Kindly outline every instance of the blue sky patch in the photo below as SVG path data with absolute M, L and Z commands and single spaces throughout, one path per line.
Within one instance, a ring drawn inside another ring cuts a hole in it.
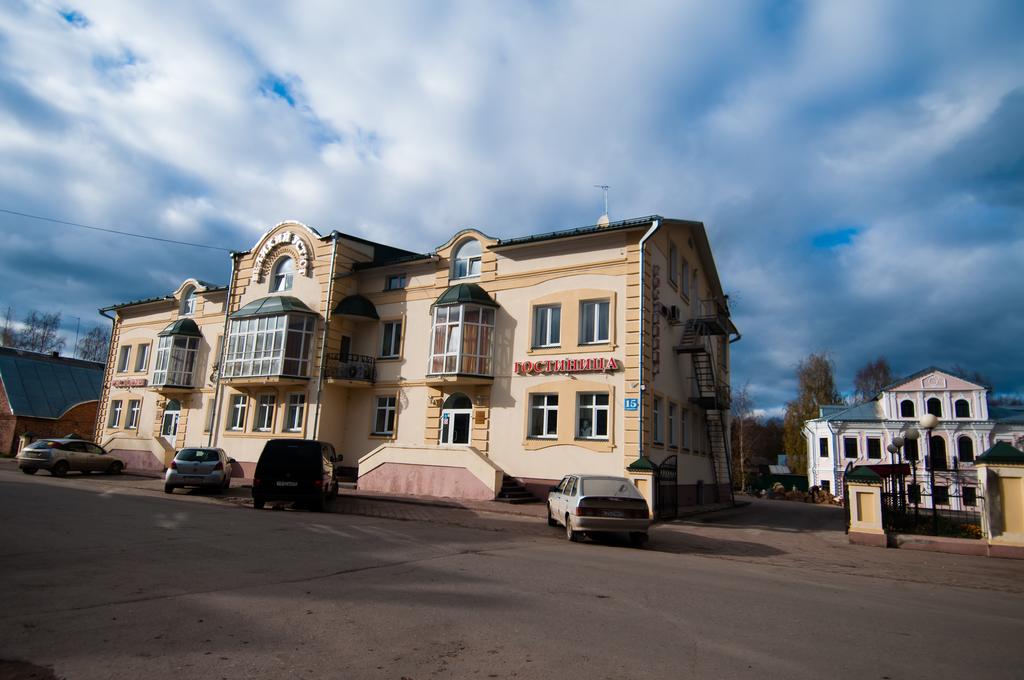
M 861 230 L 852 226 L 843 228 L 817 234 L 812 239 L 812 244 L 815 249 L 830 249 L 851 244 L 854 238 Z
M 260 85 L 260 92 L 267 96 L 280 98 L 287 103 L 290 107 L 294 108 L 296 104 L 296 99 L 292 89 L 292 85 L 284 79 L 273 74 L 268 74 L 262 81 Z
M 76 10 L 61 10 L 59 13 L 67 23 L 77 28 L 84 28 L 90 25 L 89 20 L 81 13 Z

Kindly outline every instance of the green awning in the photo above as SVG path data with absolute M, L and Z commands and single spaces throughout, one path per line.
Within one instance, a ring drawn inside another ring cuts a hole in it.
M 350 295 L 341 300 L 341 301 L 333 311 L 334 315 L 363 317 L 378 321 L 379 316 L 373 303 L 368 299 L 360 295 Z
M 469 283 L 462 283 L 450 287 L 438 297 L 433 306 L 448 306 L 464 304 L 475 304 L 493 307 L 500 307 L 487 292 L 477 284 Z
M 1024 465 L 1024 451 L 1019 450 L 1008 443 L 1000 441 L 986 451 L 975 459 L 975 464 L 997 464 Z
M 157 335 L 161 337 L 170 336 L 182 336 L 203 337 L 195 321 L 189 318 L 184 318 L 176 321 L 167 327 Z
M 297 297 L 289 296 L 271 296 L 256 300 L 247 304 L 232 314 L 229 318 L 236 319 L 263 316 L 273 316 L 291 313 L 317 314 Z
M 627 466 L 627 470 L 634 472 L 655 472 L 655 467 L 650 459 L 645 456 L 642 456 L 637 459 Z
M 883 479 L 874 471 L 867 466 L 858 466 L 849 474 L 845 478 L 847 482 L 854 482 L 864 484 L 880 485 Z

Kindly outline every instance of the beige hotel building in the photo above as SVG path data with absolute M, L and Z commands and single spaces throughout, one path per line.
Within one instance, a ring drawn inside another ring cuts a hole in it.
M 336 232 L 324 234 L 292 220 L 270 228 L 248 252 L 233 253 L 228 286 L 189 279 L 169 295 L 118 304 L 100 311 L 113 320 L 112 341 L 98 417 L 98 442 L 126 459 L 129 469 L 161 471 L 181 446 L 218 446 L 239 462 L 234 475 L 249 479 L 267 438 L 293 437 L 326 440 L 344 457 L 345 472 L 364 490 L 473 499 L 515 498 L 528 492 L 540 498 L 567 472 L 624 475 L 634 479 L 660 517 L 672 516 L 682 506 L 731 500 L 728 427 L 730 342 L 738 339 L 702 223 L 656 216 L 509 239 L 495 239 L 473 229 L 462 230 L 431 253 L 416 253 Z

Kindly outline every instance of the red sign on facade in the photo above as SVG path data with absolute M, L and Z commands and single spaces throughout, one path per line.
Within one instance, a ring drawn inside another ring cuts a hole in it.
M 566 373 L 601 372 L 610 372 L 618 369 L 621 365 L 612 357 L 599 357 L 595 358 L 545 359 L 534 361 L 514 361 L 514 372 L 521 375 Z
M 149 381 L 145 378 L 116 378 L 112 380 L 112 387 L 120 388 L 131 387 L 146 387 Z

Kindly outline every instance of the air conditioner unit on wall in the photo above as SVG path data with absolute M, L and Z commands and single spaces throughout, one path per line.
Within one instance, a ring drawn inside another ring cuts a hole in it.
M 680 320 L 680 308 L 676 305 L 672 305 L 669 309 L 668 317 L 670 322 L 676 322 Z

